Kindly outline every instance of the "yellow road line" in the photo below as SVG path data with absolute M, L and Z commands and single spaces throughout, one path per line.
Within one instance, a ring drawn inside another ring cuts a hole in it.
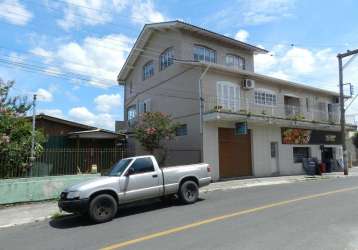
M 207 224 L 223 220 L 234 217 L 238 217 L 247 214 L 252 213 L 271 208 L 285 205 L 296 202 L 317 198 L 335 194 L 345 192 L 356 190 L 358 189 L 358 187 L 351 187 L 353 188 L 348 188 L 332 191 L 310 195 L 288 200 L 286 200 L 257 207 L 236 212 L 199 221 L 189 224 L 182 226 L 176 227 L 166 230 L 151 234 L 145 236 L 130 240 L 111 245 L 103 248 L 100 250 L 112 250 L 121 248 L 138 243 L 176 233 Z

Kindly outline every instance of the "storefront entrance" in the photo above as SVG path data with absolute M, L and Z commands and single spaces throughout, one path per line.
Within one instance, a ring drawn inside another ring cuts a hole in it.
M 322 151 L 322 155 L 321 157 L 323 163 L 325 163 L 327 172 L 331 172 L 335 166 L 334 163 L 334 151 L 332 147 L 324 147 Z
M 219 128 L 219 168 L 220 178 L 225 178 L 247 176 L 252 176 L 251 151 L 251 140 L 250 131 L 245 135 L 235 135 L 235 129 L 227 128 Z

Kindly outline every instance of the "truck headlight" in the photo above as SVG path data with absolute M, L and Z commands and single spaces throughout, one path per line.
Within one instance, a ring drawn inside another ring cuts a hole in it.
M 68 199 L 75 199 L 80 197 L 80 192 L 78 191 L 72 191 L 68 192 L 66 199 L 67 198 Z

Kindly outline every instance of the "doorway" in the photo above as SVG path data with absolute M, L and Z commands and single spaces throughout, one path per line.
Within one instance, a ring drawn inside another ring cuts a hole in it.
M 279 161 L 278 157 L 279 155 L 278 146 L 278 142 L 272 142 L 270 143 L 271 159 L 271 175 L 275 176 L 279 175 Z
M 219 128 L 219 168 L 220 178 L 227 178 L 248 176 L 252 176 L 251 150 L 251 138 L 250 131 L 249 129 L 246 135 L 235 135 L 235 129 L 229 128 Z

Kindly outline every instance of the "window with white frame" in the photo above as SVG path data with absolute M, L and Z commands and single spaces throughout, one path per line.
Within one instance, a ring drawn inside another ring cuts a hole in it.
M 173 64 L 174 58 L 174 49 L 172 48 L 167 48 L 160 56 L 160 70 L 163 70 Z
M 213 63 L 216 63 L 216 51 L 212 49 L 205 47 L 206 46 L 195 45 L 194 47 L 193 56 L 195 61 L 201 61 Z
M 151 99 L 147 99 L 143 101 L 140 101 L 138 105 L 139 105 L 139 113 L 143 113 L 150 112 L 151 110 Z
M 154 65 L 153 61 L 150 61 L 146 63 L 143 67 L 143 80 L 145 80 L 153 76 L 154 74 Z
M 137 114 L 136 105 L 131 105 L 133 106 L 129 106 L 127 110 L 127 120 L 130 121 L 134 120 L 136 118 Z
M 238 69 L 245 69 L 245 59 L 242 57 L 232 54 L 227 54 L 226 57 L 226 65 L 233 68 Z
M 254 92 L 254 96 L 255 104 L 269 106 L 276 106 L 277 102 L 277 95 L 273 91 L 262 89 L 256 89 Z
M 133 92 L 133 83 L 134 82 L 130 81 L 129 86 L 129 94 L 131 95 Z
M 149 112 L 151 111 L 151 107 L 150 103 L 151 105 L 151 100 L 149 99 L 145 100 L 143 102 L 143 111 L 144 113 Z
M 240 93 L 240 89 L 239 85 L 231 82 L 224 81 L 221 81 L 217 82 L 217 108 L 215 109 L 220 109 L 229 110 L 227 111 L 235 112 L 239 110 L 240 103 L 239 101 Z

